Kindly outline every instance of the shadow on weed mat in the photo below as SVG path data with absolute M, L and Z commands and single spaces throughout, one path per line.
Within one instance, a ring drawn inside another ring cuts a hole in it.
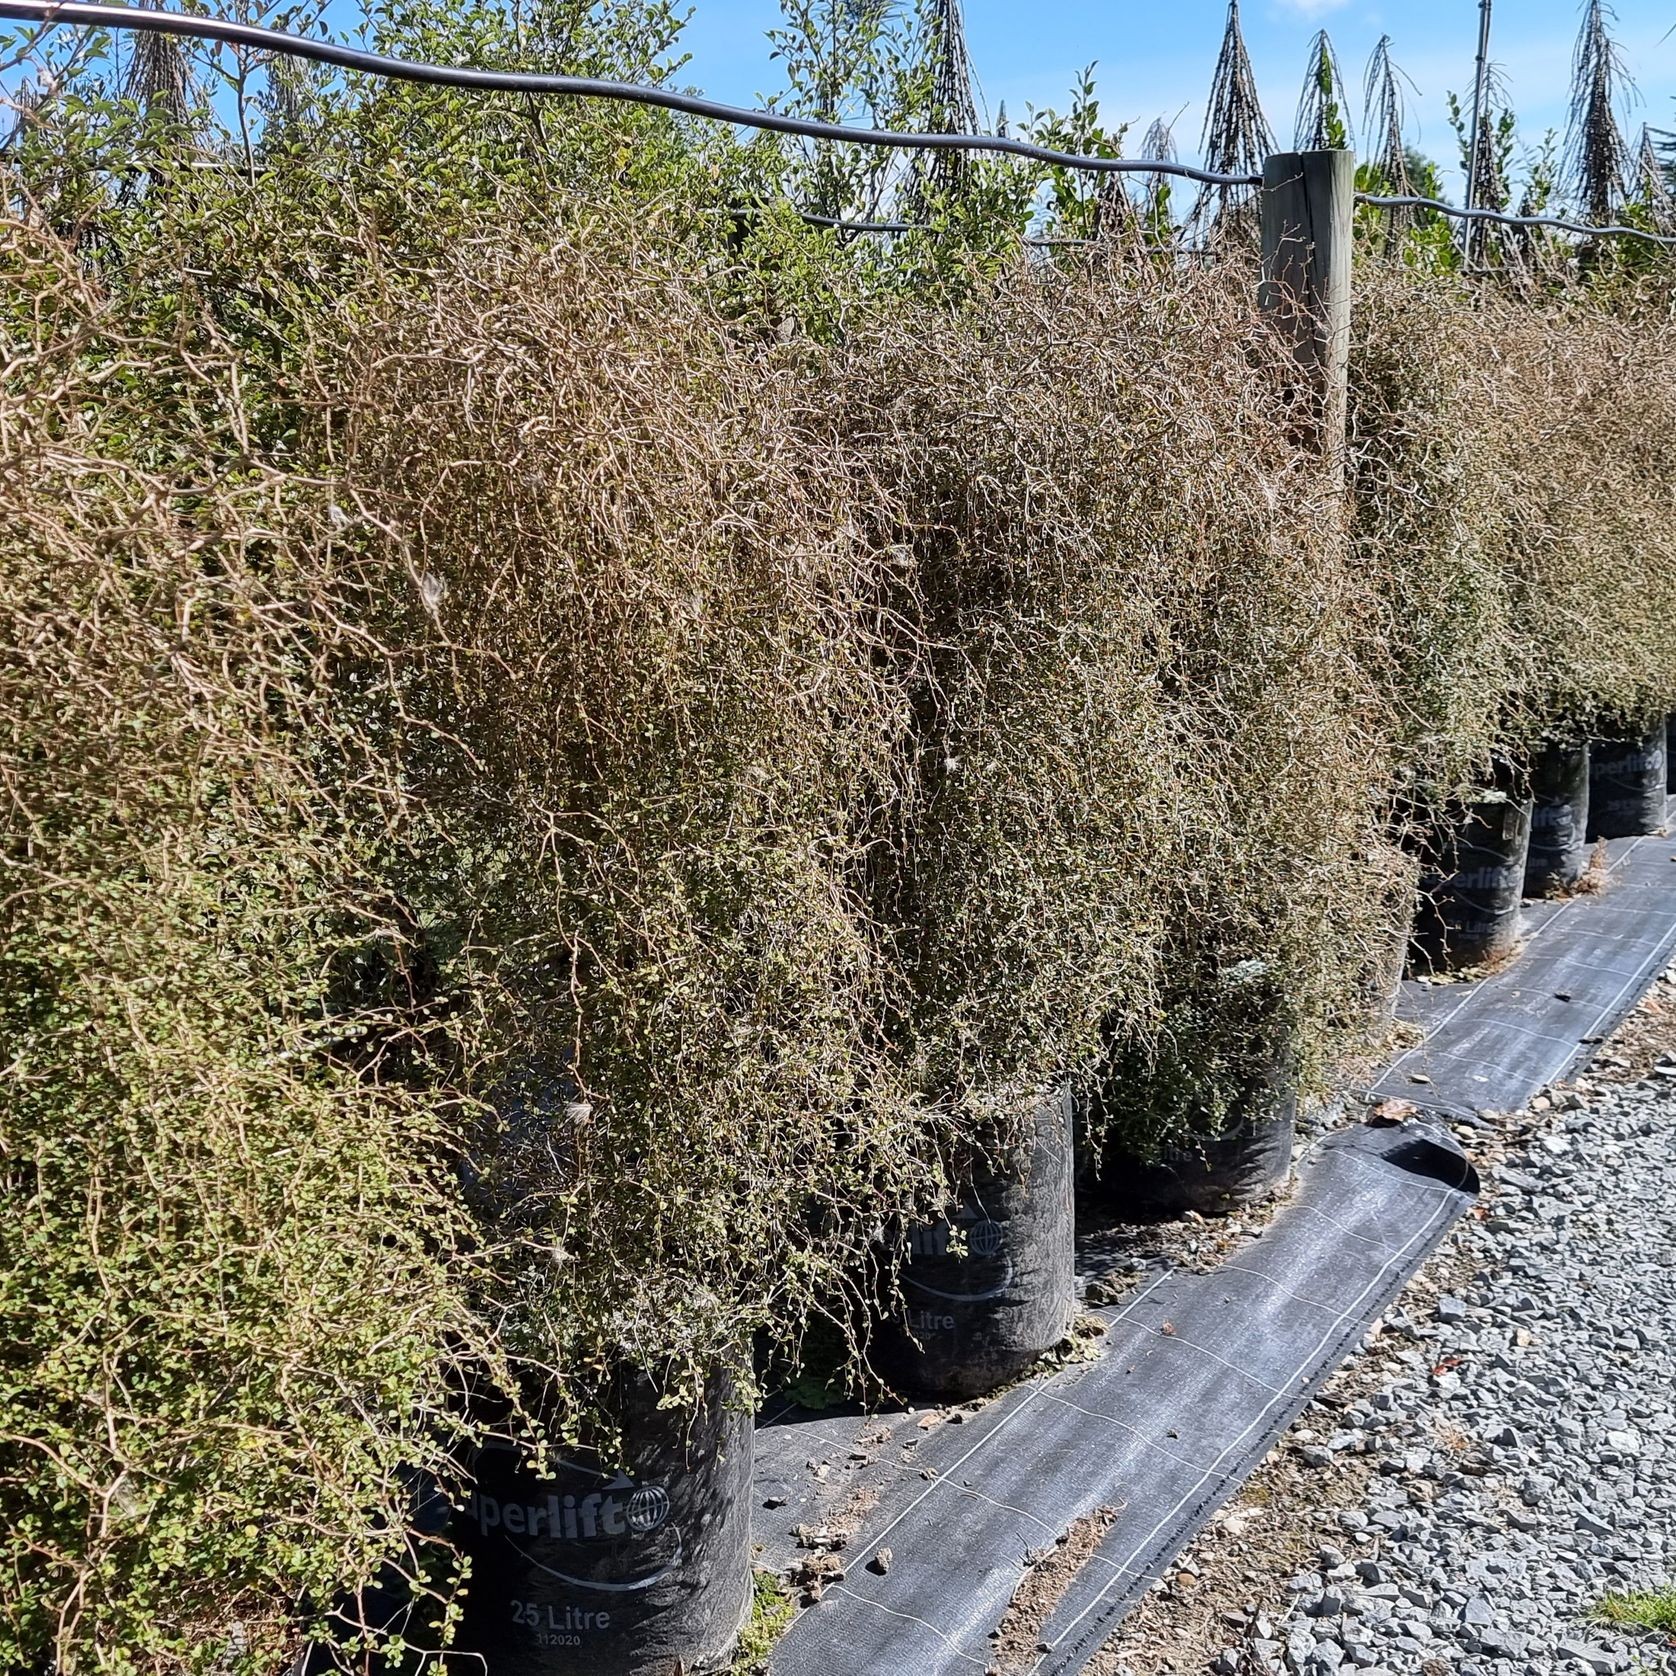
M 773 1658 L 775 1676 L 840 1676 L 911 1669 L 921 1676 L 999 1668 L 998 1633 L 1006 1616 L 1010 1644 L 1026 1616 L 1028 1657 L 1008 1656 L 1005 1668 L 1054 1676 L 1079 1671 L 1178 1548 L 1240 1483 L 1477 1194 L 1473 1167 L 1445 1131 L 1422 1121 L 1351 1128 L 1331 1135 L 1302 1158 L 1293 1199 L 1209 1274 L 1156 1269 L 1101 1315 L 1107 1331 L 1098 1357 L 1030 1378 L 959 1424 L 942 1411 L 815 1415 L 794 1408 L 766 1415 L 757 1437 L 756 1534 L 764 1562 L 790 1570 L 826 1548 L 818 1602 L 800 1614 Z M 1025 1585 L 1036 1561 L 1056 1544 L 1082 1561 L 1045 1591 Z

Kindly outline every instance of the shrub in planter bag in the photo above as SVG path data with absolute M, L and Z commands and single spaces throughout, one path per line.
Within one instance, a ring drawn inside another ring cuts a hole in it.
M 475 1463 L 473 1492 L 453 1521 L 453 1536 L 473 1562 L 458 1648 L 484 1659 L 492 1676 L 665 1676 L 676 1668 L 693 1676 L 728 1667 L 752 1594 L 749 1518 L 753 1428 L 751 1415 L 729 1404 L 729 1382 L 713 1379 L 696 1414 L 686 1404 L 662 1410 L 654 1383 L 641 1373 L 621 1376 L 616 1417 L 624 1433 L 621 1457 L 554 1446 L 543 1478 L 527 1450 L 497 1442 L 482 1448 Z
M 1067 1335 L 1075 1314 L 1072 1098 L 1067 1087 L 1038 1102 L 1017 1170 L 979 1171 L 965 1190 L 956 1217 L 912 1228 L 899 1280 L 903 1309 L 881 1321 L 873 1360 L 886 1378 L 908 1391 L 963 1399 L 986 1394 L 1022 1372 Z
M 1216 1128 L 1203 1110 L 1189 1110 L 1185 1123 L 1172 1128 L 1172 1137 L 1157 1147 L 1143 1151 L 1123 1141 L 1123 1101 L 1134 1093 L 1120 1068 L 1108 1079 L 1102 1094 L 1108 1111 L 1119 1123 L 1104 1150 L 1101 1186 L 1103 1200 L 1119 1214 L 1140 1217 L 1225 1214 L 1268 1197 L 1284 1184 L 1290 1172 L 1298 1107 L 1298 1089 L 1290 1052 L 1282 1051 L 1235 1093 Z
M 1549 743 L 1533 758 L 1530 783 L 1533 805 L 1524 887 L 1525 895 L 1539 896 L 1575 883 L 1586 866 L 1590 800 L 1590 745 L 1585 742 Z
M 1513 790 L 1495 786 L 1468 804 L 1450 807 L 1429 832 L 1423 848 L 1419 906 L 1412 939 L 1414 958 L 1421 969 L 1437 971 L 1470 968 L 1510 954 L 1516 945 L 1531 831 L 1532 799 Z
M 1667 745 L 1665 720 L 1661 716 L 1655 723 L 1613 727 L 1592 745 L 1588 835 L 1590 839 L 1627 837 L 1656 832 L 1664 826 L 1667 795 Z
M 1376 853 L 1371 863 L 1385 879 L 1380 894 L 1381 917 L 1369 927 L 1369 938 L 1355 974 L 1352 1001 L 1356 1038 L 1370 1045 L 1383 1044 L 1397 1016 L 1397 1005 L 1406 968 L 1417 881 L 1416 861 L 1393 843 Z

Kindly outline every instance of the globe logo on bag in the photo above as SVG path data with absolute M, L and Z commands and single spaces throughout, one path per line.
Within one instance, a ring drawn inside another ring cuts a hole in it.
M 1004 1248 L 1004 1237 L 1002 1227 L 992 1220 L 982 1219 L 973 1224 L 967 1235 L 968 1249 L 972 1256 L 987 1258 L 999 1255 Z
M 670 1507 L 667 1491 L 658 1486 L 644 1486 L 635 1490 L 629 1500 L 627 1519 L 630 1529 L 637 1534 L 648 1534 L 661 1526 L 669 1515 Z

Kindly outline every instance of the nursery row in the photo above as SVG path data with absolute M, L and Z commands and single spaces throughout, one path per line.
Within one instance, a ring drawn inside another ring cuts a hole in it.
M 107 281 L 54 232 L 12 223 L 0 245 L 9 376 L 0 390 L 0 766 L 7 802 L 0 986 L 9 1083 L 1 1130 L 0 1304 L 10 1345 L 0 1400 L 0 1664 L 88 1669 L 272 1668 L 336 1602 L 408 1599 L 407 1636 L 497 1639 L 509 1670 L 718 1658 L 742 1616 L 749 1412 L 763 1384 L 809 1374 L 966 1393 L 1012 1378 L 1067 1331 L 1074 1158 L 1110 1193 L 1245 1192 L 1284 1166 L 1293 1110 L 1375 1046 L 1423 885 L 1420 945 L 1444 964 L 1493 955 L 1515 862 L 1472 853 L 1485 832 L 1517 849 L 1527 793 L 1581 825 L 1576 740 L 1615 737 L 1676 705 L 1676 384 L 1653 291 L 1516 299 L 1369 262 L 1358 276 L 1347 480 L 1288 434 L 1285 361 L 1240 275 L 1117 259 L 1022 265 L 931 299 L 810 274 L 817 235 L 786 228 L 775 264 L 651 209 L 522 235 L 469 219 L 425 260 L 378 259 L 386 226 L 336 228 L 296 292 L 265 292 L 226 243 Z M 1550 820 L 1532 864 L 1563 887 L 1577 851 Z M 1609 831 L 1617 770 L 1598 746 L 1594 819 Z M 509 1550 L 566 1579 L 512 1593 Z M 283 242 L 256 207 L 243 240 L 257 254 Z
M 624 1454 L 604 1491 L 600 1459 L 573 1455 L 553 1480 L 504 1447 L 478 1456 L 474 1489 L 452 1534 L 474 1558 L 474 1582 L 460 1643 L 504 1672 L 634 1672 L 674 1656 L 696 1671 L 725 1664 L 752 1598 L 751 1418 L 718 1379 L 698 1420 L 653 1408 L 644 1376 L 618 1392 Z M 1253 1203 L 1283 1184 L 1289 1166 L 1299 1091 L 1293 1066 L 1284 1053 L 1238 1093 L 1218 1132 L 1192 1134 L 1148 1157 L 1114 1145 L 1078 1148 L 1078 1137 L 1103 1134 L 1105 1110 L 1126 1096 L 1121 1072 L 1097 1081 L 1080 1108 L 1068 1084 L 1037 1103 L 1022 1144 L 1002 1163 L 973 1172 L 952 1214 L 908 1228 L 893 1286 L 880 1288 L 862 1328 L 873 1369 L 908 1399 L 959 1400 L 990 1395 L 1075 1342 L 1074 1236 L 1079 1188 L 1107 1216 L 1221 1215 Z M 1407 953 L 1425 971 L 1484 968 L 1516 953 L 1521 898 L 1568 892 L 1584 882 L 1592 841 L 1662 831 L 1675 778 L 1663 722 L 1600 740 L 1549 743 L 1524 770 L 1504 763 L 1498 780 L 1416 832 L 1420 897 L 1412 938 L 1397 937 L 1383 983 L 1369 986 L 1368 1041 L 1377 1041 Z
M 487 1656 L 492 1669 L 538 1676 L 555 1669 L 623 1676 L 675 1656 L 697 1671 L 725 1667 L 752 1599 L 752 1420 L 718 1379 L 699 1418 L 653 1409 L 644 1377 L 619 1393 L 623 1454 L 602 1504 L 599 1457 L 572 1456 L 554 1482 L 504 1448 L 479 1456 L 475 1490 L 453 1532 L 475 1561 L 474 1583 L 459 1645 Z M 1125 1100 L 1125 1078 L 1115 1066 L 1077 1101 L 1069 1084 L 1037 1103 L 1022 1144 L 1003 1162 L 971 1173 L 951 1214 L 909 1228 L 891 1286 L 879 1289 L 862 1327 L 872 1367 L 907 1400 L 957 1401 L 990 1395 L 1075 1345 L 1074 1238 L 1079 1198 L 1099 1217 L 1221 1216 L 1265 1198 L 1288 1176 L 1299 1095 L 1294 1064 L 1283 1054 L 1238 1093 L 1216 1133 L 1196 1132 L 1147 1156 L 1099 1140 L 1108 1108 Z M 1368 1041 L 1377 1043 L 1407 955 L 1422 972 L 1482 969 L 1516 955 L 1521 898 L 1565 893 L 1584 885 L 1593 841 L 1662 832 L 1676 779 L 1663 720 L 1603 739 L 1550 743 L 1523 769 L 1504 763 L 1496 781 L 1415 832 L 1420 895 L 1413 935 L 1396 938 L 1383 983 L 1369 986 Z M 588 1611 L 610 1596 L 614 1611 Z M 617 1496 L 623 1516 L 603 1510 Z

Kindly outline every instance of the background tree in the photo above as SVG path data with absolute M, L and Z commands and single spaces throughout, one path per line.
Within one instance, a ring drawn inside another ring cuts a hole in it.
M 1462 173 L 1469 177 L 1469 200 L 1473 207 L 1505 213 L 1512 199 L 1511 178 L 1516 146 L 1517 118 L 1504 101 L 1505 95 L 1499 71 L 1492 66 L 1485 77 L 1484 98 L 1479 110 L 1476 146 L 1469 119 L 1458 96 L 1451 91 L 1446 97 L 1449 119 L 1457 137 Z M 1503 267 L 1515 252 L 1515 243 L 1508 237 L 1512 230 L 1493 223 L 1465 222 L 1462 241 L 1468 267 Z
M 1672 191 L 1668 166 L 1661 155 L 1654 131 L 1649 124 L 1642 123 L 1631 171 L 1631 206 L 1652 230 L 1667 234 L 1676 228 L 1676 195 Z
M 1631 158 L 1616 112 L 1621 89 L 1629 87 L 1621 53 L 1608 30 L 1609 14 L 1602 0 L 1588 0 L 1573 59 L 1570 109 L 1564 173 L 1565 185 L 1575 207 L 1585 218 L 1599 225 L 1611 222 L 1622 202 Z
M 1409 81 L 1392 58 L 1390 36 L 1382 36 L 1370 56 L 1363 79 L 1364 156 L 1357 169 L 1357 189 L 1378 196 L 1444 198 L 1438 166 L 1409 145 L 1405 137 L 1406 108 L 1402 84 Z M 1363 206 L 1357 218 L 1387 255 L 1403 254 L 1433 266 L 1450 266 L 1458 254 L 1448 221 L 1435 211 L 1406 207 L 1379 210 Z
M 1028 138 L 1038 145 L 1061 151 L 1112 158 L 1121 157 L 1126 125 L 1108 127 L 1102 120 L 1094 63 L 1084 68 L 1072 89 L 1069 107 L 1063 115 L 1053 108 L 1038 112 L 1032 110 L 1026 131 Z M 1112 202 L 1110 198 L 1112 175 L 1091 176 L 1087 170 L 1048 166 L 1042 172 L 1046 196 L 1043 232 L 1054 239 L 1093 240 L 1100 235 L 1103 205 L 1109 221 Z
M 1172 177 L 1163 171 L 1142 176 L 1107 175 L 1102 182 L 1100 226 L 1102 239 L 1131 240 L 1142 248 L 1157 249 L 1172 247 L 1178 232 L 1172 209 Z M 1148 126 L 1137 154 L 1142 159 L 1170 162 L 1178 160 L 1171 124 L 1160 116 Z M 1132 190 L 1129 181 L 1138 183 Z
M 173 130 L 189 127 L 200 95 L 190 56 L 190 45 L 185 38 L 144 31 L 128 33 L 128 63 L 122 91 L 150 118 Z
M 781 0 L 784 23 L 768 33 L 773 56 L 782 62 L 789 90 L 771 103 L 777 108 L 818 121 L 892 128 L 908 127 L 926 114 L 929 89 L 919 69 L 917 45 L 895 0 Z M 897 154 L 881 149 L 809 141 L 800 150 L 790 189 L 802 208 L 816 214 L 850 220 L 877 217 L 901 178 L 903 165 Z
M 960 0 L 923 0 L 921 11 L 921 53 L 928 90 L 926 127 L 932 133 L 973 134 L 981 130 L 973 72 Z M 959 192 L 968 179 L 974 159 L 971 154 L 956 149 L 914 154 L 909 167 L 909 185 L 904 197 L 905 213 L 913 220 L 927 213 L 928 206 Z
M 1322 29 L 1310 42 L 1308 68 L 1299 101 L 1295 123 L 1295 145 L 1298 150 L 1348 149 L 1355 143 L 1348 117 L 1348 103 L 1341 67 L 1327 32 Z
M 1230 0 L 1224 36 L 1215 68 L 1201 145 L 1206 170 L 1227 174 L 1260 173 L 1266 157 L 1277 150 L 1274 134 L 1265 116 L 1240 25 L 1238 0 Z M 1207 187 L 1200 194 L 1191 219 L 1194 225 L 1215 239 L 1233 233 L 1253 238 L 1257 229 L 1253 188 Z
M 1391 39 L 1382 35 L 1371 54 L 1364 75 L 1364 154 L 1361 165 L 1367 170 L 1368 189 L 1383 195 L 1403 196 L 1417 195 L 1409 167 L 1404 128 L 1406 112 L 1401 83 L 1405 79 L 1391 57 Z

